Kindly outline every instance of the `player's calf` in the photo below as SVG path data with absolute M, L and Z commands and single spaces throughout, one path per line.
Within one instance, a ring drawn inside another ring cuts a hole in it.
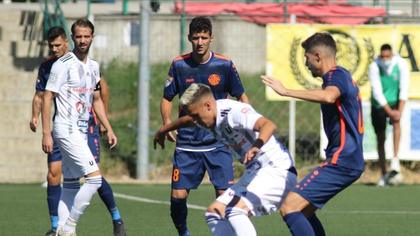
M 65 224 L 62 229 L 62 233 L 72 233 L 76 231 L 76 226 L 78 222 L 80 217 L 88 206 L 92 197 L 97 191 L 100 187 L 102 182 L 102 175 L 96 175 L 94 176 L 90 176 L 85 178 L 86 180 L 85 184 L 81 187 L 79 191 L 76 195 L 74 199 L 74 203 L 69 216 Z
M 236 235 L 241 236 L 256 236 L 257 234 L 255 229 L 252 223 L 249 218 L 249 210 L 245 209 L 236 206 L 234 207 L 228 207 L 226 210 L 226 217 L 230 223 L 236 234 Z
M 183 235 L 189 235 L 189 233 L 186 220 L 188 212 L 187 205 L 187 201 L 186 197 L 185 199 L 171 197 L 171 203 L 170 212 L 172 220 L 180 236 Z
M 225 209 L 226 209 L 225 205 L 219 202 L 216 201 L 209 206 L 205 215 L 206 222 L 213 236 L 233 236 L 236 234 L 235 233 L 229 221 L 224 217 L 225 215 Z

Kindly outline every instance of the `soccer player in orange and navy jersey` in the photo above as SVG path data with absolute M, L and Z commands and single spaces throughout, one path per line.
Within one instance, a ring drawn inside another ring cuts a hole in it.
M 326 161 L 305 177 L 289 193 L 280 211 L 293 236 L 300 236 L 325 235 L 324 228 L 315 214 L 316 209 L 323 207 L 325 203 L 359 178 L 364 169 L 364 163 L 362 142 L 364 129 L 360 96 L 358 87 L 347 70 L 342 67 L 336 65 L 336 44 L 332 36 L 327 33 L 316 33 L 303 42 L 302 46 L 305 50 L 306 65 L 314 77 L 322 77 L 323 83 L 321 89 L 305 90 L 293 90 L 285 88 L 281 82 L 268 76 L 262 76 L 263 82 L 279 94 L 285 96 L 302 99 L 308 101 L 321 103 L 324 129 L 328 139 L 328 145 L 326 149 Z
M 198 187 L 207 171 L 211 181 L 215 188 L 216 196 L 222 194 L 233 182 L 233 166 L 231 153 L 221 142 L 216 140 L 213 134 L 203 128 L 194 127 L 180 128 L 176 139 L 176 148 L 173 160 L 173 166 L 171 200 L 171 216 L 179 235 L 190 235 L 186 224 L 187 210 L 186 201 L 190 190 Z M 175 96 L 181 96 L 192 83 L 202 83 L 210 86 L 215 99 L 224 99 L 229 95 L 243 102 L 248 102 L 240 78 L 232 61 L 209 50 L 213 38 L 211 21 L 205 17 L 196 17 L 190 22 L 188 38 L 192 46 L 192 52 L 174 59 L 169 71 L 161 102 L 161 114 L 164 125 L 171 123 L 171 112 L 172 102 Z M 170 141 L 175 141 L 174 136 L 168 132 L 167 137 Z M 179 116 L 184 116 L 186 111 L 180 110 Z

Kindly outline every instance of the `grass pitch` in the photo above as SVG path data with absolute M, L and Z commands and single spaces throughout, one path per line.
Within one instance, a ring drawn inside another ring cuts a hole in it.
M 327 235 L 349 236 L 360 235 L 378 236 L 389 235 L 420 235 L 420 186 L 416 185 L 387 188 L 380 188 L 373 186 L 353 185 L 329 202 L 325 208 L 317 213 L 324 225 Z M 113 189 L 117 196 L 116 201 L 125 222 L 128 234 L 132 236 L 143 235 L 154 235 L 158 236 L 177 235 L 169 215 L 169 201 L 170 185 L 140 185 L 112 184 Z M 43 235 L 49 227 L 48 211 L 46 201 L 46 189 L 37 184 L 13 185 L 3 183 L 0 187 L 0 223 L 1 235 L 8 236 L 20 235 L 24 236 Z M 78 226 L 78 236 L 112 235 L 112 228 L 110 216 L 98 196 L 95 197 Z M 189 209 L 188 224 L 192 235 L 210 235 L 204 220 L 204 208 L 213 200 L 214 192 L 211 186 L 203 185 L 197 190 L 191 192 L 189 203 L 195 205 L 196 209 Z M 290 235 L 286 226 L 278 214 L 253 219 L 259 235 Z M 152 202 L 143 202 L 149 200 Z

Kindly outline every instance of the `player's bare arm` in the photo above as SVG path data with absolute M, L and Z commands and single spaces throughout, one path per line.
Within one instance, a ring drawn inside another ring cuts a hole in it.
M 193 118 L 191 116 L 187 115 L 182 117 L 181 117 L 173 122 L 167 124 L 162 126 L 155 134 L 154 139 L 154 149 L 156 149 L 158 144 L 160 145 L 163 150 L 165 146 L 165 136 L 170 132 L 179 129 L 180 127 L 191 126 L 194 122 Z
M 169 124 L 172 122 L 171 115 L 172 106 L 172 102 L 164 98 L 162 98 L 160 106 L 160 110 L 161 114 L 162 122 L 163 125 Z M 166 137 L 169 141 L 174 142 L 176 141 L 176 138 L 174 133 L 172 132 L 168 132 L 167 134 L 166 132 Z
M 95 91 L 94 94 L 93 107 L 94 111 L 98 118 L 101 123 L 102 124 L 103 124 L 107 131 L 107 137 L 110 148 L 111 149 L 117 145 L 117 137 L 116 137 L 110 124 L 105 113 L 105 109 L 99 91 Z
M 42 106 L 42 135 L 43 133 L 42 142 L 42 150 L 46 153 L 51 153 L 53 149 L 53 141 L 51 133 L 51 105 L 54 95 L 54 93 L 50 91 L 45 91 L 43 95 Z
M 261 76 L 262 82 L 266 85 L 270 87 L 277 93 L 282 96 L 291 97 L 300 99 L 313 102 L 330 104 L 334 103 L 340 96 L 340 92 L 338 88 L 334 86 L 328 86 L 323 89 L 301 90 L 294 90 L 288 89 L 278 80 L 270 76 L 265 75 Z
M 36 91 L 32 101 L 32 117 L 30 121 L 30 129 L 35 133 L 38 126 L 39 120 L 39 116 L 41 112 L 42 106 L 43 92 L 39 91 Z
M 110 96 L 109 91 L 109 87 L 106 81 L 101 77 L 101 80 L 99 81 L 100 85 L 100 95 L 104 106 L 105 112 L 108 118 L 109 110 L 109 98 Z M 107 131 L 104 125 L 103 126 L 101 122 L 100 127 L 100 133 L 103 134 Z
M 252 146 L 247 152 L 244 159 L 244 164 L 245 164 L 251 161 L 257 154 L 260 150 L 261 148 L 269 139 L 274 133 L 276 131 L 277 127 L 273 122 L 268 119 L 264 117 L 260 117 L 256 122 L 254 126 L 254 131 L 260 132 L 258 137 L 254 142 Z
M 248 96 L 244 93 L 242 93 L 238 98 L 237 96 L 237 100 L 244 103 L 250 104 L 249 101 L 249 100 Z

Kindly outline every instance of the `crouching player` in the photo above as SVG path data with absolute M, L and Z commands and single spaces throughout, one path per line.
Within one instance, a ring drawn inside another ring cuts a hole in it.
M 188 125 L 192 123 L 210 129 L 218 139 L 224 142 L 237 156 L 240 162 L 247 166 L 244 174 L 237 183 L 228 189 L 209 206 L 205 215 L 207 223 L 213 235 L 221 235 L 225 236 L 234 235 L 257 235 L 254 227 L 248 216 L 252 215 L 257 216 L 266 215 L 276 211 L 282 203 L 283 198 L 296 183 L 296 172 L 293 161 L 285 147 L 274 138 L 273 134 L 277 126 L 271 121 L 259 114 L 248 104 L 226 99 L 215 100 L 210 89 L 207 85 L 193 83 L 180 98 L 181 109 L 185 109 L 188 115 L 182 117 L 170 124 L 164 126 L 156 133 L 154 142 L 155 148 L 157 143 L 164 149 L 165 134 L 182 126 Z

